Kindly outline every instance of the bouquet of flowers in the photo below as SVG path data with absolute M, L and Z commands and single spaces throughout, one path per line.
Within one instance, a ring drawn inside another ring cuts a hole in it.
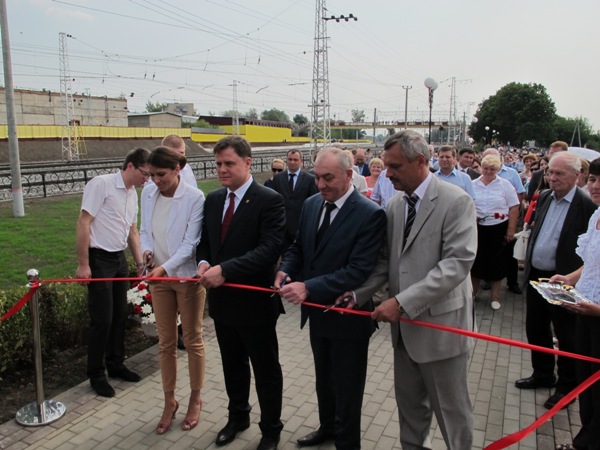
M 131 289 L 128 290 L 127 295 L 127 302 L 132 305 L 133 313 L 135 316 L 139 316 L 142 324 L 155 324 L 155 316 L 152 307 L 152 296 L 148 289 L 147 284 L 141 282 L 137 284 L 134 284 Z

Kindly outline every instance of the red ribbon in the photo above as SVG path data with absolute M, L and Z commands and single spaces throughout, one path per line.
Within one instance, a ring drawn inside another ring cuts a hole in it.
M 487 446 L 484 450 L 501 450 L 520 441 L 551 418 L 561 409 L 582 392 L 600 379 L 600 371 L 598 371 L 566 395 L 551 409 L 527 427 L 517 432 L 502 438 Z M 579 359 L 600 364 L 600 359 L 563 351 L 541 347 L 509 339 L 497 337 L 481 333 L 415 320 L 400 318 L 400 321 L 411 324 L 454 333 L 501 344 L 514 346 L 530 350 L 537 351 Z M 158 277 L 150 278 L 130 277 L 128 278 L 60 279 L 43 280 L 47 283 L 92 282 L 105 281 L 184 281 L 197 282 L 199 278 Z M 333 307 L 305 301 L 302 305 L 322 309 L 326 309 L 340 313 L 371 317 L 371 312 L 367 311 Z M 21 299 L 5 314 L 0 318 L 0 322 L 6 320 L 17 312 L 28 302 L 39 287 L 40 283 L 31 286 L 28 293 Z M 222 287 L 251 290 L 272 293 L 279 293 L 278 289 L 232 283 L 224 283 Z
M 0 323 L 6 320 L 12 316 L 25 306 L 31 299 L 41 284 L 37 283 L 30 286 L 30 290 L 16 303 L 0 318 Z

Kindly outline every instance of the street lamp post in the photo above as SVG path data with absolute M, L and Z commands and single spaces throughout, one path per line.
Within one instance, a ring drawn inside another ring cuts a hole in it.
M 427 89 L 429 93 L 429 113 L 428 142 L 430 145 L 431 141 L 431 135 L 432 117 L 433 95 L 434 90 L 438 88 L 438 83 L 432 78 L 429 77 L 425 79 L 424 84 Z
M 489 132 L 490 128 L 489 126 L 485 126 L 486 134 L 486 145 L 489 145 L 490 143 Z

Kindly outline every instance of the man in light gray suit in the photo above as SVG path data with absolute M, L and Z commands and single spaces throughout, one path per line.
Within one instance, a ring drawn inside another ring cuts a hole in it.
M 469 273 L 476 254 L 476 214 L 472 198 L 458 187 L 441 182 L 429 172 L 429 153 L 426 141 L 416 132 L 405 130 L 390 136 L 385 143 L 383 156 L 387 169 L 387 175 L 396 189 L 405 192 L 392 198 L 387 207 L 387 244 L 374 271 L 366 283 L 355 292 L 357 303 L 362 306 L 385 282 L 389 282 L 389 292 L 392 297 L 382 303 L 372 314 L 373 319 L 391 323 L 394 352 L 395 388 L 399 416 L 401 445 L 404 450 L 431 449 L 429 434 L 433 412 L 435 414 L 448 449 L 455 450 L 468 450 L 472 447 L 473 419 L 467 384 L 469 352 L 473 346 L 473 340 L 465 336 L 398 321 L 401 317 L 469 330 L 473 330 L 473 308 L 472 291 Z

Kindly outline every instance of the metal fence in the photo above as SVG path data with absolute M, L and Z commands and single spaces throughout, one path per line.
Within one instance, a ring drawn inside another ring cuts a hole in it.
M 23 198 L 38 198 L 83 192 L 86 183 L 95 176 L 109 173 L 113 173 L 121 168 L 122 160 L 82 161 L 77 163 L 59 164 L 53 163 L 24 166 L 21 172 Z M 216 166 L 213 156 L 190 157 L 188 163 L 193 170 L 197 180 L 212 179 L 216 178 Z M 274 157 L 279 157 L 285 160 L 286 151 L 263 152 L 252 158 L 252 172 L 257 173 L 271 170 L 271 162 Z M 7 169 L 0 169 L 0 201 L 12 200 L 11 175 Z M 303 154 L 304 164 L 306 168 L 311 165 L 308 154 Z

